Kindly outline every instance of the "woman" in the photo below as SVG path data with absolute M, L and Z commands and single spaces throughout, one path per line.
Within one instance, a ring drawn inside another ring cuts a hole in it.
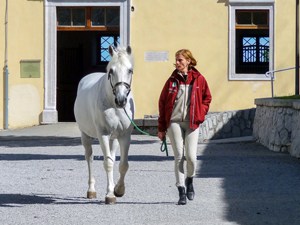
M 175 66 L 176 68 L 168 79 L 164 86 L 160 96 L 159 103 L 158 136 L 161 140 L 165 140 L 166 133 L 171 141 L 172 148 L 174 153 L 176 185 L 178 187 L 179 195 L 178 205 L 186 205 L 186 198 L 193 201 L 195 193 L 193 186 L 193 178 L 195 175 L 196 168 L 197 148 L 199 132 L 199 125 L 203 122 L 208 111 L 211 100 L 212 99 L 208 85 L 205 79 L 195 67 L 197 63 L 191 52 L 185 48 L 176 52 L 175 56 L 176 60 Z M 186 159 L 187 176 L 185 180 L 184 172 L 184 159 Z

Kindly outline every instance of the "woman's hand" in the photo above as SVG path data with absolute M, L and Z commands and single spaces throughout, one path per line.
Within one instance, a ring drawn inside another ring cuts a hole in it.
M 164 140 L 166 136 L 166 132 L 158 132 L 158 137 L 162 142 Z

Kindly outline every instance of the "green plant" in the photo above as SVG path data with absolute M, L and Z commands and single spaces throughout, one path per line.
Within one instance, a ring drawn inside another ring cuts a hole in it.
M 293 95 L 289 96 L 278 96 L 273 98 L 280 99 L 297 99 L 295 100 L 299 99 L 300 101 L 300 95 Z

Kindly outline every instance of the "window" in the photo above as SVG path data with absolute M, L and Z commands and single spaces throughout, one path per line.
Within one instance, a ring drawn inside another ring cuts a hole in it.
M 273 0 L 266 0 L 262 5 L 260 0 L 256 6 L 252 4 L 248 5 L 242 1 L 234 0 L 230 0 L 230 32 L 229 43 L 230 47 L 229 54 L 229 80 L 264 80 L 268 79 L 265 75 L 265 73 L 273 68 Z M 266 6 L 268 2 L 271 6 Z
M 109 46 L 114 44 L 115 45 L 121 44 L 120 43 L 120 39 L 119 35 L 100 35 L 98 41 L 99 46 L 98 48 L 99 50 L 97 56 L 98 54 L 98 60 L 99 64 L 104 64 L 110 61 L 111 57 L 109 53 Z
M 60 8 L 57 10 L 58 26 L 85 26 L 86 24 L 86 13 L 85 8 Z
M 97 64 L 102 65 L 106 65 L 110 61 L 109 46 L 114 44 L 116 45 L 120 44 L 120 33 L 119 29 L 120 23 L 120 7 L 57 7 L 57 31 L 88 31 L 97 32 L 97 34 L 93 37 L 97 38 L 96 42 L 97 48 Z
M 263 73 L 263 74 L 269 70 L 269 36 L 268 15 L 268 11 L 250 11 L 236 10 L 236 27 L 235 25 L 236 34 L 236 73 L 240 74 L 255 73 L 259 74 Z
M 57 31 L 72 30 L 76 31 L 81 30 L 90 30 L 111 31 L 118 30 L 120 23 L 120 11 L 119 7 L 57 7 Z

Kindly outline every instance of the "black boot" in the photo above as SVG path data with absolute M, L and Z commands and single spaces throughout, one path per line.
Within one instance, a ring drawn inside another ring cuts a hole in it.
M 193 182 L 193 177 L 187 177 L 185 181 L 185 183 L 187 190 L 187 194 L 186 192 L 187 197 L 189 200 L 193 200 L 194 199 L 195 191 L 194 193 Z
M 186 203 L 186 198 L 185 187 L 181 186 L 178 187 L 179 194 L 179 198 L 178 205 L 185 205 Z

